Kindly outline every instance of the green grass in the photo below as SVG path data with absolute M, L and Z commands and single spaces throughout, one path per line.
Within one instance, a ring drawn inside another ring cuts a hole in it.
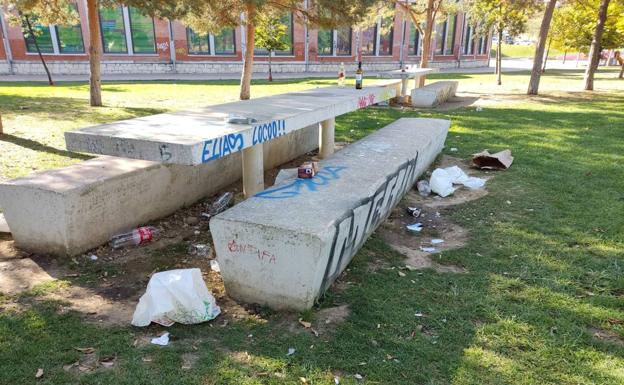
M 516 45 L 506 44 L 502 43 L 502 58 L 533 58 L 535 51 L 535 45 Z M 549 54 L 549 58 L 555 59 L 558 56 L 563 54 L 562 52 L 555 49 L 551 48 Z M 492 46 L 491 57 L 496 57 L 497 45 L 493 44 Z
M 265 312 L 266 321 L 239 321 L 222 328 L 216 323 L 171 327 L 172 346 L 133 348 L 136 335 L 153 334 L 162 328 L 102 328 L 81 322 L 78 313 L 59 314 L 56 302 L 0 312 L 0 384 L 34 383 L 37 367 L 47 371 L 40 384 L 300 384 L 300 376 L 315 384 L 333 384 L 333 373 L 339 373 L 342 384 L 356 384 L 353 374 L 360 373 L 368 384 L 624 384 L 624 347 L 592 338 L 589 327 L 605 329 L 624 339 L 624 96 L 624 82 L 615 80 L 616 72 L 599 73 L 596 93 L 574 92 L 581 88 L 582 72 L 552 70 L 543 77 L 540 97 L 523 98 L 529 75 L 516 72 L 503 77 L 503 87 L 496 88 L 493 75 L 436 75 L 437 78 L 459 78 L 460 90 L 474 95 L 493 94 L 499 103 L 485 106 L 479 113 L 472 107 L 443 112 L 412 112 L 383 108 L 365 109 L 337 118 L 337 140 L 355 140 L 403 116 L 448 118 L 453 122 L 446 146 L 460 149 L 451 155 L 465 158 L 482 149 L 512 149 L 516 162 L 487 183 L 490 194 L 479 200 L 440 211 L 471 232 L 468 246 L 439 255 L 436 262 L 463 265 L 470 272 L 461 275 L 441 274 L 432 271 L 406 272 L 407 277 L 397 277 L 396 270 L 382 269 L 370 272 L 369 263 L 376 261 L 386 267 L 401 266 L 402 258 L 374 235 L 354 259 L 344 279 L 352 283 L 344 291 L 328 293 L 320 307 L 348 303 L 353 313 L 333 334 L 317 338 L 307 333 L 293 333 L 284 326 L 281 313 Z M 202 102 L 228 100 L 235 96 L 234 84 L 197 83 L 178 85 L 153 83 L 145 84 L 107 84 L 104 97 L 114 107 L 92 110 L 82 105 L 87 96 L 83 85 L 49 87 L 26 85 L 2 86 L 0 103 L 10 136 L 31 136 L 63 152 L 62 139 L 49 139 L 69 128 L 175 108 L 198 106 Z M 119 366 L 112 370 L 79 376 L 64 372 L 61 366 L 78 360 L 77 346 L 93 346 L 100 355 L 116 355 Z M 255 87 L 256 94 L 312 86 L 312 81 Z M 196 353 L 200 359 L 192 370 L 181 370 L 183 354 Z M 3 175 L 23 174 L 25 167 L 3 160 Z M 62 112 L 55 95 L 63 95 L 71 106 Z M 66 154 L 57 154 L 57 164 L 75 161 Z M 49 163 L 23 159 L 35 168 L 46 168 Z M 27 110 L 8 108 L 24 103 L 33 107 Z M 161 102 L 151 95 L 167 95 L 169 102 Z M 286 358 L 287 348 L 296 347 L 296 354 Z M 315 318 L 315 310 L 304 317 Z M 421 324 L 427 333 L 417 331 Z

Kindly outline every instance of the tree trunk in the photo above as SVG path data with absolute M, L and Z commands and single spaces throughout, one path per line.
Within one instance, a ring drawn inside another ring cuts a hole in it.
M 272 51 L 269 51 L 268 54 L 269 55 L 268 58 L 269 71 L 269 75 L 268 79 L 270 83 L 271 82 L 273 81 L 272 72 L 272 60 L 271 55 L 272 57 Z
M 593 90 L 594 76 L 600 57 L 601 45 L 601 41 L 607 15 L 607 12 L 610 0 L 602 0 L 600 5 L 597 22 L 592 41 L 588 60 L 589 60 L 588 66 L 587 66 L 584 78 L 585 83 L 584 90 Z
M 54 84 L 49 70 L 41 52 L 40 48 L 38 44 L 37 38 L 32 27 L 32 25 L 28 16 L 29 15 L 23 15 L 24 19 L 26 23 L 29 33 L 33 39 L 37 52 L 41 62 L 42 63 L 47 76 L 49 85 L 53 86 Z
M 428 0 L 426 12 L 426 24 L 424 34 L 421 57 L 420 66 L 422 68 L 428 68 L 429 64 L 429 59 L 431 48 L 431 40 L 434 21 L 433 19 L 434 11 L 434 0 Z M 419 87 L 423 87 L 425 82 L 425 76 L 421 76 L 419 79 Z
M 564 51 L 564 54 L 562 64 L 565 64 L 566 62 L 567 55 L 567 51 L 568 50 Z
M 580 59 L 581 53 L 580 48 L 579 51 L 578 50 L 576 60 L 575 67 L 578 67 Z
M 544 56 L 544 60 L 543 65 L 541 71 L 543 73 L 545 73 L 550 49 L 552 39 L 551 37 L 548 41 L 548 43 L 546 51 Z
M 620 79 L 624 79 L 624 60 L 621 65 L 620 71 L 618 77 Z M 1 121 L 0 123 L 0 130 L 1 128 Z M 1 134 L 1 129 L 0 132 Z
M 502 85 L 502 42 L 503 30 L 502 26 L 499 25 L 498 30 L 498 39 L 497 46 L 496 63 L 497 85 Z
M 254 22 L 256 9 L 254 4 L 248 2 L 247 7 L 246 43 L 244 58 L 244 63 L 240 86 L 240 100 L 246 100 L 250 99 L 250 89 L 253 66 L 255 42 L 255 29 Z
M 89 32 L 89 55 L 90 77 L 90 105 L 94 107 L 103 105 L 102 101 L 101 80 L 101 61 L 102 43 L 98 12 L 99 7 L 98 0 L 87 0 Z
M 0 135 L 4 134 L 3 133 L 3 130 L 2 117 L 0 112 Z
M 540 28 L 540 31 L 536 47 L 532 71 L 527 94 L 532 95 L 538 95 L 539 84 L 541 75 L 542 62 L 551 21 L 557 0 L 548 0 Z

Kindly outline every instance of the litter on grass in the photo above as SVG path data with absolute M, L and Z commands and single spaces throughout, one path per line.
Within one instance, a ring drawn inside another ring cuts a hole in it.
M 421 209 L 420 209 L 416 207 L 407 207 L 406 212 L 410 215 L 417 218 L 418 217 L 421 215 Z
M 406 226 L 407 229 L 412 232 L 418 232 L 422 231 L 423 227 L 422 223 L 418 222 L 419 223 L 416 223 Z
M 154 322 L 166 327 L 171 326 L 176 322 L 184 324 L 195 324 L 212 320 L 221 313 L 213 296 L 209 292 L 198 268 L 182 269 L 159 272 L 151 276 L 145 293 L 140 299 L 133 316 L 132 325 L 142 327 Z
M 153 338 L 151 339 L 151 343 L 156 345 L 163 346 L 167 346 L 169 343 L 169 334 L 170 333 L 166 332 L 159 337 Z
M 294 347 L 293 349 L 292 347 L 288 349 L 288 352 L 286 356 L 290 356 L 294 354 L 295 354 L 296 351 Z
M 436 251 L 436 248 L 432 247 L 420 247 L 421 250 L 425 252 L 432 253 Z
M 430 243 L 436 245 L 434 244 L 439 244 L 444 243 L 444 240 L 440 239 L 432 239 L 430 242 Z
M 213 259 L 214 260 L 210 260 L 210 266 L 211 270 L 216 272 L 220 272 L 220 268 L 219 264 L 217 260 Z
M 453 185 L 456 184 L 460 184 L 472 189 L 482 188 L 485 184 L 485 179 L 474 177 L 470 177 L 462 170 L 457 166 L 453 166 L 444 169 L 440 168 L 434 170 L 431 176 L 430 183 L 431 191 L 432 191 L 442 197 L 448 196 L 454 193 L 456 189 Z
M 509 168 L 513 162 L 514 159 L 511 153 L 511 150 L 507 149 L 493 154 L 490 154 L 487 149 L 479 153 L 473 154 L 472 163 L 473 166 L 481 169 L 504 170 Z

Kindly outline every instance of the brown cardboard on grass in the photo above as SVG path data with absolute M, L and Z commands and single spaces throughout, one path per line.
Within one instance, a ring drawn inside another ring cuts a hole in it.
M 473 154 L 472 165 L 478 168 L 483 169 L 503 170 L 508 169 L 511 165 L 514 159 L 511 154 L 511 150 L 507 149 L 494 154 L 490 154 L 487 149 L 477 154 Z

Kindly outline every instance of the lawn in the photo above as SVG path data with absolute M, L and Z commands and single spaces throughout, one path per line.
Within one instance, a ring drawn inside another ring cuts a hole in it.
M 511 148 L 516 159 L 510 170 L 499 172 L 488 183 L 489 194 L 478 200 L 440 210 L 441 215 L 469 230 L 468 245 L 436 256 L 436 263 L 460 265 L 468 270 L 465 274 L 438 273 L 433 270 L 405 271 L 406 277 L 397 276 L 397 268 L 404 265 L 403 257 L 374 235 L 353 260 L 340 290 L 331 290 L 314 310 L 295 316 L 263 310 L 256 319 L 235 321 L 222 328 L 219 320 L 201 325 L 169 327 L 174 340 L 170 347 L 132 346 L 138 335 L 154 334 L 163 328 L 103 327 L 83 322 L 79 313 L 59 311 L 60 303 L 36 300 L 43 293 L 58 290 L 59 284 L 48 285 L 18 297 L 0 296 L 0 384 L 303 384 L 333 384 L 336 375 L 342 384 L 624 384 L 624 126 L 624 81 L 615 79 L 616 72 L 599 72 L 594 93 L 581 92 L 582 71 L 550 71 L 543 77 L 540 97 L 524 97 L 529 74 L 521 72 L 503 76 L 503 87 L 494 86 L 494 75 L 440 74 L 431 77 L 459 80 L 463 98 L 484 98 L 480 112 L 472 106 L 446 111 L 415 111 L 373 107 L 337 118 L 337 140 L 354 141 L 402 116 L 446 118 L 452 121 L 445 154 L 466 158 L 478 150 Z M 154 82 L 137 84 L 109 83 L 104 86 L 105 109 L 86 108 L 86 85 L 64 84 L 53 87 L 29 84 L 1 84 L 0 105 L 8 136 L 0 137 L 0 175 L 8 178 L 77 161 L 83 156 L 64 151 L 62 131 L 96 123 L 235 99 L 235 82 L 170 83 Z M 320 309 L 347 303 L 352 313 L 333 330 L 318 337 L 285 323 L 284 318 L 314 320 Z M 100 356 L 116 356 L 116 368 L 83 375 L 65 372 L 62 367 L 82 357 L 75 347 L 94 347 Z M 328 81 L 304 80 L 254 86 L 254 96 L 313 87 Z M 169 263 L 186 257 L 185 247 L 173 247 L 161 258 Z M 189 370 L 182 367 L 189 353 L 199 358 Z M 81 261 L 71 268 L 88 275 L 88 262 Z M 46 370 L 41 380 L 33 378 L 38 368 Z M 297 349 L 294 355 L 286 356 L 289 347 Z M 63 285 L 79 284 L 70 278 Z
M 533 58 L 535 50 L 535 45 L 519 45 L 507 44 L 503 43 L 501 48 L 503 58 Z M 562 54 L 563 53 L 555 49 L 551 48 L 549 52 L 549 58 L 553 59 Z M 496 57 L 497 44 L 492 45 L 491 57 Z

